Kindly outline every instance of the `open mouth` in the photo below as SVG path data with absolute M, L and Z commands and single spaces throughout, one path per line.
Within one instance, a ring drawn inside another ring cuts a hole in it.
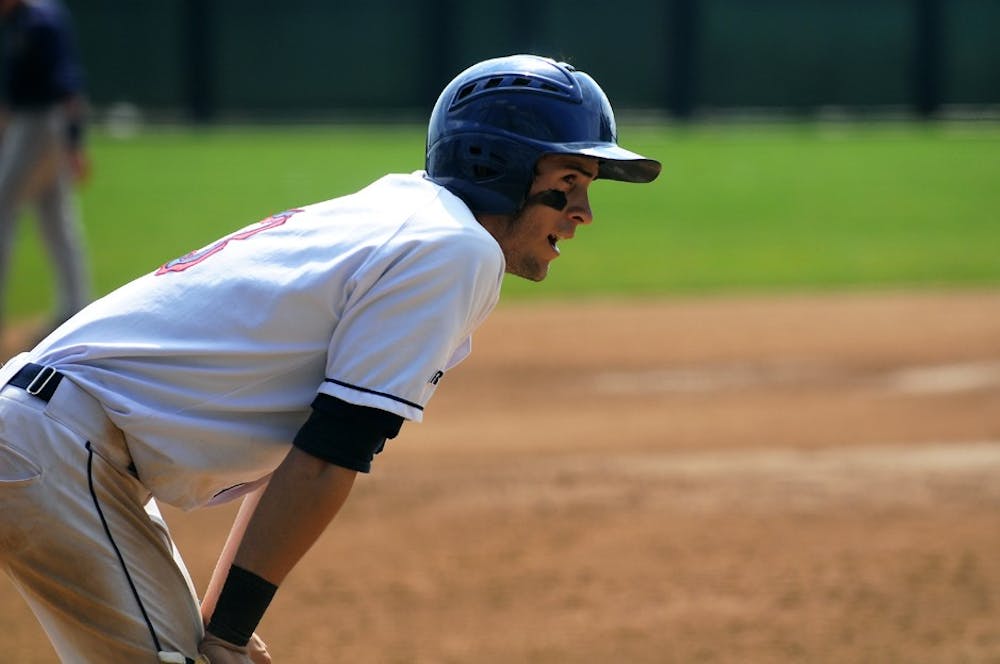
M 549 244 L 554 251 L 558 254 L 559 250 L 557 246 L 557 243 L 559 239 L 557 235 L 549 235 L 548 240 Z

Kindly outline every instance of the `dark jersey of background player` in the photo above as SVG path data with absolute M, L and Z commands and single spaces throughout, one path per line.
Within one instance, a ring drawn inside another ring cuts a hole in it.
M 75 40 L 68 17 L 62 6 L 50 0 L 22 0 L 15 2 L 4 2 L 1 6 L 11 6 L 3 16 L 3 91 L 7 106 L 12 110 L 39 110 L 62 102 L 82 92 L 84 85 L 83 69 L 77 56 Z

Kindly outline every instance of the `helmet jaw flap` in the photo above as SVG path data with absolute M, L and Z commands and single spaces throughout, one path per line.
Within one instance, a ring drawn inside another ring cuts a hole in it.
M 458 195 L 474 212 L 512 214 L 521 207 L 533 182 L 536 162 L 544 154 L 576 154 L 599 159 L 599 177 L 636 182 L 649 182 L 659 174 L 660 164 L 619 147 L 612 107 L 594 79 L 564 63 L 537 56 L 517 55 L 480 62 L 458 75 L 442 92 L 432 112 L 427 139 L 426 169 L 430 177 Z

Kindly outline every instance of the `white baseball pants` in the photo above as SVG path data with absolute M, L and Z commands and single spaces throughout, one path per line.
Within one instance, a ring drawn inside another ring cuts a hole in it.
M 158 663 L 157 651 L 177 651 L 194 659 L 203 630 L 197 599 L 189 576 L 156 505 L 143 485 L 129 472 L 130 461 L 123 436 L 92 397 L 64 377 L 48 404 L 13 385 L 0 388 L 0 564 L 33 610 L 63 662 L 77 664 Z M 0 369 L 0 387 L 19 369 L 17 358 Z

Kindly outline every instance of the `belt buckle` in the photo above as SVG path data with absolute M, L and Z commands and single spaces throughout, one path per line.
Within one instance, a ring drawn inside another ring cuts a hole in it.
M 27 393 L 33 396 L 37 396 L 42 392 L 57 373 L 53 367 L 48 366 L 44 366 L 25 389 Z

